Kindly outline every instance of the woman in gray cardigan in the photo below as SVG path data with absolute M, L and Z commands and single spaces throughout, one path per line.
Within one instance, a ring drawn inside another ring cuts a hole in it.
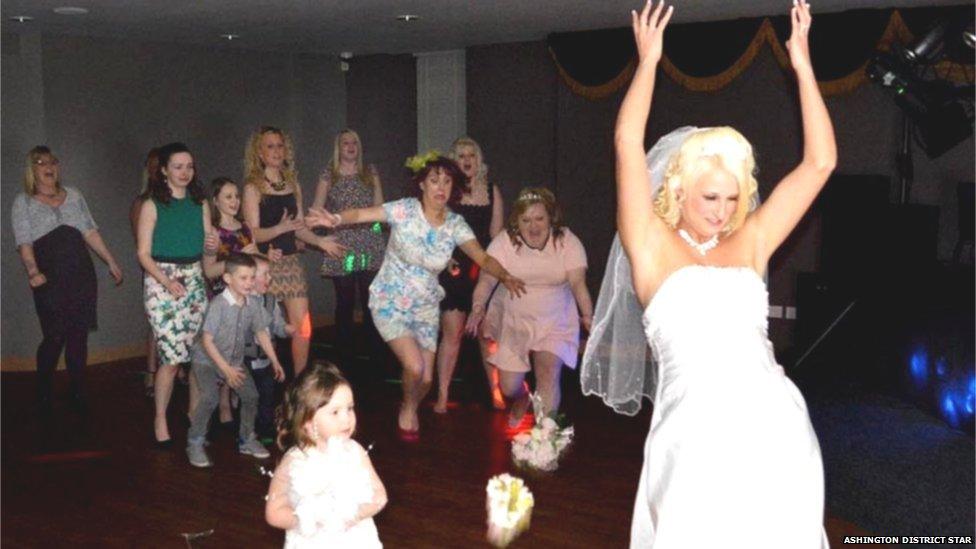
M 70 377 L 72 404 L 81 411 L 85 409 L 82 372 L 87 360 L 87 341 L 89 331 L 97 326 L 96 313 L 97 285 L 94 268 L 87 246 L 91 248 L 108 266 L 116 285 L 122 283 L 122 272 L 100 235 L 83 196 L 75 188 L 62 186 L 60 182 L 59 161 L 47 146 L 37 146 L 28 153 L 23 192 L 15 198 L 12 210 L 13 227 L 17 248 L 27 274 L 43 336 L 36 355 L 38 373 L 37 394 L 40 413 L 50 413 L 53 374 L 63 350 Z

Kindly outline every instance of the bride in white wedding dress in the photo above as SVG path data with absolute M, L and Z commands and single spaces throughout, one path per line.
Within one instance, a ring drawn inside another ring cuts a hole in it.
M 798 166 L 781 180 L 763 205 L 758 207 L 752 148 L 742 135 L 731 128 L 682 128 L 660 140 L 645 160 L 643 145 L 663 33 L 674 9 L 648 3 L 640 14 L 633 13 L 633 26 L 640 61 L 619 113 L 615 135 L 619 241 L 615 240 L 581 374 L 584 392 L 599 394 L 619 411 L 635 414 L 643 395 L 653 399 L 655 407 L 646 443 L 631 532 L 631 547 L 664 549 L 690 547 L 819 548 L 828 546 L 823 528 L 824 487 L 820 451 L 802 396 L 775 361 L 767 333 L 767 292 L 762 278 L 769 258 L 802 218 L 836 164 L 836 149 L 832 126 L 811 66 L 807 37 L 811 21 L 808 3 L 793 3 L 791 36 L 787 45 L 797 80 L 803 123 L 803 157 Z M 640 310 L 653 360 L 644 360 L 644 342 L 615 335 L 601 348 L 601 337 L 614 330 L 635 332 L 635 322 L 623 322 Z

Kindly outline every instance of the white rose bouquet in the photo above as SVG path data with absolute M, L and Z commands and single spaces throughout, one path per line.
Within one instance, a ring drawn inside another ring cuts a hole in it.
M 559 421 L 547 416 L 540 397 L 536 392 L 530 395 L 534 412 L 536 418 L 541 418 L 529 432 L 516 435 L 512 443 L 512 456 L 516 465 L 548 472 L 555 471 L 558 466 L 558 459 L 571 442 L 574 434 L 573 426 L 561 426 Z

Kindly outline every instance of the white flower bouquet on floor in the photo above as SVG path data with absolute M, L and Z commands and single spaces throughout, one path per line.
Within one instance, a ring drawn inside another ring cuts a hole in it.
M 558 466 L 559 458 L 572 441 L 574 430 L 572 426 L 564 425 L 547 415 L 540 396 L 536 393 L 530 395 L 534 413 L 537 420 L 533 428 L 528 433 L 521 433 L 515 436 L 512 443 L 512 457 L 517 466 L 549 472 L 555 471 Z
M 534 498 L 531 492 L 525 485 L 522 479 L 513 477 L 506 473 L 492 477 L 488 482 L 486 489 L 487 495 L 488 528 L 487 539 L 491 544 L 497 547 L 505 547 L 520 534 L 528 529 L 534 504 Z

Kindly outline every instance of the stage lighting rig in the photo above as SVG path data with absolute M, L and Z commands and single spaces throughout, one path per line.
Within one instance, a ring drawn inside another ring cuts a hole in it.
M 893 92 L 895 101 L 915 127 L 916 132 L 907 131 L 913 133 L 918 143 L 930 158 L 937 158 L 973 133 L 973 85 L 956 85 L 935 74 L 935 65 L 951 51 L 962 51 L 970 56 L 972 51 L 972 20 L 960 22 L 938 21 L 917 43 L 907 47 L 893 45 L 891 51 L 878 51 L 866 68 L 868 78 Z

